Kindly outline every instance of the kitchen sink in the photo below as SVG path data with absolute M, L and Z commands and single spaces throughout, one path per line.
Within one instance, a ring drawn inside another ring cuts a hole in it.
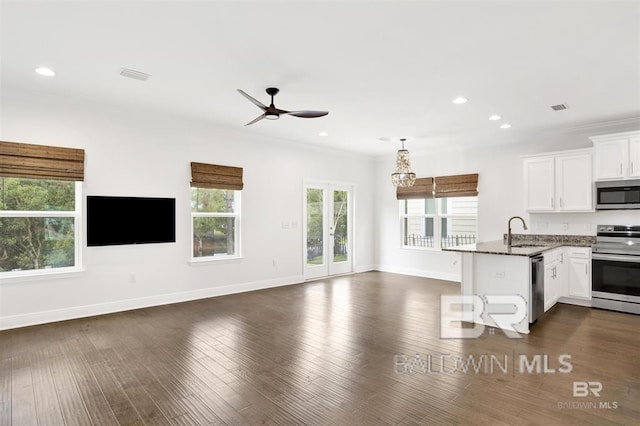
M 525 243 L 521 244 L 512 244 L 511 248 L 539 248 L 546 247 L 545 245 L 535 244 L 528 244 Z

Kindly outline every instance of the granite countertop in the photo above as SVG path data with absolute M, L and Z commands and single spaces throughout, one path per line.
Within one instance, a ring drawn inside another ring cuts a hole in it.
M 505 255 L 526 256 L 528 257 L 535 256 L 551 249 L 564 246 L 585 247 L 591 247 L 595 242 L 595 236 L 567 235 L 548 235 L 516 234 L 512 235 L 512 247 L 508 247 L 506 243 L 506 233 L 503 240 L 497 240 L 472 244 L 443 248 L 444 251 L 448 251 Z M 519 245 L 526 245 L 529 247 L 516 247 Z
M 526 247 L 509 247 L 501 240 L 493 240 L 495 241 L 481 242 L 471 244 L 446 248 L 443 248 L 443 251 L 448 251 L 504 255 L 523 256 L 530 257 L 535 256 L 551 249 L 562 246 L 562 244 L 556 243 L 537 243 L 538 245 Z

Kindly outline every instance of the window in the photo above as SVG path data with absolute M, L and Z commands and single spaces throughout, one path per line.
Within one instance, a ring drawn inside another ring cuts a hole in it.
M 0 236 L 0 274 L 3 278 L 76 271 L 80 268 L 81 238 L 81 188 L 84 177 L 84 150 L 80 149 L 0 141 Z
M 193 249 L 192 258 L 223 257 L 237 257 L 240 253 L 239 246 L 240 196 L 241 192 L 235 190 L 200 188 L 191 188 L 191 195 Z
M 399 201 L 400 207 L 402 242 L 403 247 L 420 247 L 440 249 L 460 245 L 476 243 L 477 216 L 478 174 L 465 174 L 435 177 L 418 178 L 413 186 L 405 188 L 401 187 L 397 188 L 396 196 Z
M 477 223 L 477 197 L 446 197 L 442 198 L 410 199 L 399 200 L 401 215 L 403 243 L 403 247 L 419 247 L 440 249 L 459 245 L 475 243 Z
M 240 257 L 240 228 L 241 206 L 241 191 L 243 187 L 243 168 L 226 166 L 191 162 L 191 200 L 192 234 L 193 243 L 192 260 L 212 260 Z
M 14 276 L 27 275 L 52 270 L 59 272 L 79 267 L 81 210 L 80 203 L 81 183 L 70 181 L 8 177 L 0 177 L 0 253 L 0 274 L 4 276 Z

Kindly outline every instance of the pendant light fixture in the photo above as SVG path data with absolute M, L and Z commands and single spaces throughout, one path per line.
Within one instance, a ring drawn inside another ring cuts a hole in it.
M 411 171 L 410 162 L 409 151 L 404 148 L 405 138 L 401 138 L 402 145 L 402 149 L 397 151 L 396 165 L 396 169 L 394 173 L 392 173 L 391 177 L 393 185 L 397 187 L 410 187 L 414 185 L 417 176 Z

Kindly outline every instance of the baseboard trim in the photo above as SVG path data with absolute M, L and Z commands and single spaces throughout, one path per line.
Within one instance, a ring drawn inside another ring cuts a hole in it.
M 355 269 L 355 273 L 359 273 L 368 272 L 376 270 L 375 265 L 365 265 L 361 266 L 356 266 Z
M 0 317 L 0 330 L 4 330 L 48 323 L 95 316 L 174 303 L 184 302 L 201 299 L 283 286 L 303 283 L 305 278 L 301 275 L 278 278 L 276 279 L 221 286 L 191 291 L 165 294 L 133 299 L 89 305 L 10 316 Z
M 563 296 L 558 299 L 558 302 L 588 307 L 592 307 L 592 305 L 591 300 L 576 298 L 569 297 L 567 296 Z
M 400 274 L 405 275 L 422 277 L 455 282 L 459 283 L 461 281 L 461 277 L 459 274 L 455 274 L 433 271 L 412 268 L 408 268 L 398 267 L 386 265 L 377 265 L 376 270 L 383 272 L 387 272 Z

